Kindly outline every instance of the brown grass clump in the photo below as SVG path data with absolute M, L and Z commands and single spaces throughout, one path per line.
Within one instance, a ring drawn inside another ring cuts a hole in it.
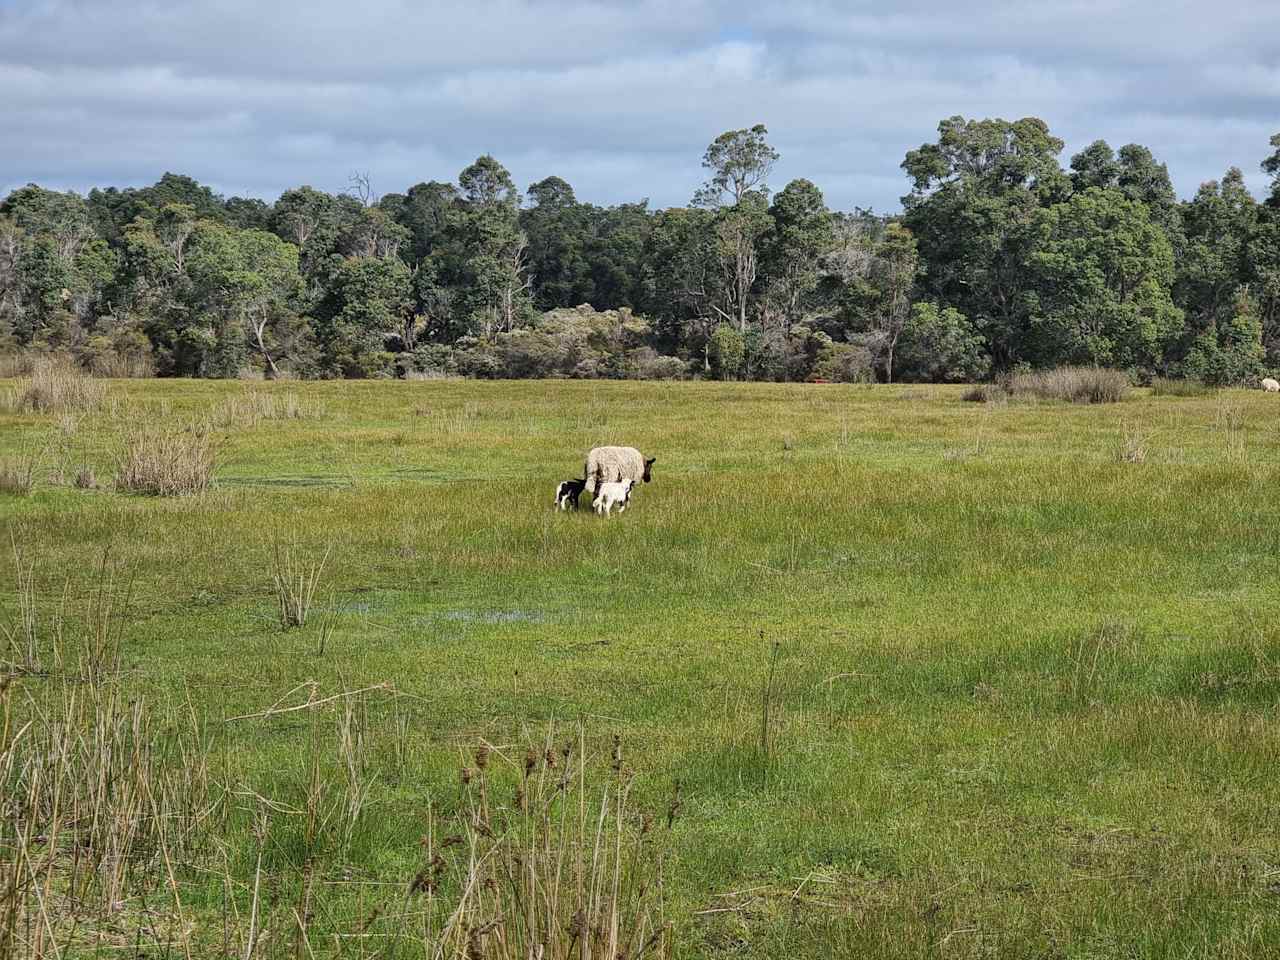
M 158 496 L 176 496 L 203 492 L 211 485 L 216 461 L 216 451 L 209 428 L 203 425 L 193 425 L 183 430 L 140 428 L 126 438 L 125 450 L 116 479 L 117 488 L 127 492 Z
M 1121 424 L 1121 432 L 1116 454 L 1117 460 L 1126 463 L 1144 463 L 1147 458 L 1147 444 L 1150 438 L 1149 434 L 1143 432 L 1137 424 L 1125 422 Z
M 107 394 L 106 386 L 89 375 L 73 361 L 63 357 L 42 357 L 32 362 L 30 377 L 18 380 L 15 390 L 10 392 L 7 405 L 13 412 L 55 413 L 96 411 L 102 406 Z
M 0 459 L 0 493 L 16 496 L 28 496 L 34 488 L 34 479 L 36 464 L 33 459 L 21 457 L 6 457 Z
M 147 379 L 155 376 L 155 366 L 150 357 L 145 355 L 124 355 L 113 352 L 105 355 L 94 357 L 91 363 L 91 370 L 96 377 L 113 379 Z
M 992 403 L 1005 402 L 1008 398 L 1008 394 L 1004 388 L 997 384 L 975 384 L 966 390 L 962 396 L 962 400 L 970 402 Z
M 34 489 L 36 476 L 44 459 L 45 449 L 25 442 L 15 453 L 0 458 L 0 493 L 18 496 L 29 496 Z
M 1100 403 L 1119 402 L 1126 398 L 1131 388 L 1130 380 L 1124 372 L 1100 367 L 1065 366 L 1047 370 L 1014 374 L 1005 387 L 1012 396 L 1033 396 L 1044 399 L 1059 400 L 1075 403 Z
M 88 490 L 97 489 L 98 483 L 93 468 L 87 465 L 82 465 L 77 471 L 73 478 L 73 484 L 75 488 Z

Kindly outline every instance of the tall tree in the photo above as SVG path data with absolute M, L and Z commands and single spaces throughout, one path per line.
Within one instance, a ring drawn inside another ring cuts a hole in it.
M 520 214 L 520 224 L 529 241 L 529 272 L 531 293 L 540 310 L 594 302 L 594 291 L 585 251 L 591 228 L 591 208 L 577 203 L 571 186 L 560 177 L 549 177 L 530 186 L 526 194 L 528 205 Z
M 724 132 L 711 143 L 704 154 L 703 167 L 711 173 L 710 179 L 695 193 L 694 204 L 715 212 L 714 229 L 724 277 L 725 304 L 715 308 L 742 333 L 746 331 L 751 294 L 758 272 L 757 243 L 768 228 L 767 208 L 769 193 L 767 178 L 780 155 L 767 142 L 767 129 L 762 123 L 749 128 Z
M 790 182 L 775 197 L 769 211 L 771 225 L 763 244 L 762 269 L 766 285 L 765 313 L 778 318 L 784 333 L 803 318 L 811 298 L 818 286 L 820 259 L 834 246 L 833 221 L 820 190 L 809 180 L 799 179 Z
M 875 329 L 882 347 L 883 372 L 886 382 L 892 382 L 896 347 L 911 313 L 912 294 L 919 268 L 918 245 L 908 229 L 897 223 L 890 223 L 876 248 L 872 271 L 873 282 L 876 288 Z
M 954 307 L 988 331 L 996 365 L 1004 368 L 1023 358 L 1022 347 L 1027 338 L 1028 298 L 1032 281 L 1026 266 L 1038 210 L 1064 195 L 1065 177 L 1056 159 L 1063 145 L 1040 119 L 968 121 L 958 116 L 940 122 L 938 141 L 908 152 L 902 166 L 912 181 L 913 191 L 904 198 L 904 223 L 918 240 L 920 255 L 927 264 L 925 283 L 928 299 Z
M 1161 364 L 1167 347 L 1181 331 L 1182 315 L 1171 300 L 1174 266 L 1173 251 L 1165 234 L 1152 222 L 1146 205 L 1126 197 L 1119 189 L 1092 187 L 1044 210 L 1036 217 L 1036 238 L 1028 260 L 1034 284 L 1028 299 L 1031 313 L 1028 337 L 1021 346 L 1025 357 L 1040 364 L 1077 363 L 1154 368 Z
M 527 267 L 527 237 L 519 228 L 519 195 L 507 170 L 491 156 L 483 155 L 460 173 L 459 184 L 463 199 L 450 222 L 446 267 L 451 280 L 461 289 L 460 305 L 466 312 L 466 321 L 473 332 L 490 338 L 501 330 L 511 330 L 524 321 L 530 309 Z

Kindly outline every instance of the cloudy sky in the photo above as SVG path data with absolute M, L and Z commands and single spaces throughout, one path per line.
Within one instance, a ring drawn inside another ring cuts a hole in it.
M 1094 139 L 1144 143 L 1167 165 L 1182 196 L 1236 164 L 1259 194 L 1269 136 L 1280 131 L 1280 4 L 1273 0 L 1096 2 L 774 2 L 666 0 L 596 2 L 395 0 L 283 2 L 248 0 L 0 0 L 0 195 L 28 181 L 82 191 L 95 184 L 145 185 L 167 170 L 189 174 L 224 193 L 272 197 L 297 184 L 342 189 L 353 170 L 369 171 L 376 191 L 395 192 L 424 179 L 450 180 L 479 153 L 494 153 L 522 186 L 554 173 L 570 181 L 580 199 L 609 204 L 648 197 L 656 205 L 686 204 L 701 177 L 700 157 L 708 142 L 724 130 L 764 122 L 783 157 L 772 180 L 775 188 L 800 175 L 817 182 L 833 207 L 894 210 L 908 183 L 898 167 L 906 150 L 934 137 L 938 120 L 950 115 L 1043 118 L 1067 144 L 1062 160 Z

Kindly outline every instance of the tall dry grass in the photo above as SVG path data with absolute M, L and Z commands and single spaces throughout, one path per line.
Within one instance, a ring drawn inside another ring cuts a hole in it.
M 305 625 L 332 548 L 330 544 L 318 560 L 305 557 L 298 543 L 282 543 L 278 537 L 273 545 L 272 564 L 272 577 L 277 599 L 281 626 L 286 629 Z
M 213 410 L 210 417 L 212 425 L 222 428 L 242 428 L 255 426 L 264 421 L 281 421 L 321 419 L 325 414 L 325 408 L 322 402 L 301 396 L 292 389 L 279 392 L 262 389 L 251 388 L 226 399 Z
M 1062 366 L 1054 369 L 1013 374 L 1003 386 L 1013 396 L 1027 396 L 1078 403 L 1107 403 L 1123 401 L 1128 395 L 1132 387 L 1128 377 L 1123 371 L 1093 366 Z
M 37 454 L 27 450 L 14 455 L 0 457 L 0 493 L 24 497 L 30 495 L 34 488 L 36 475 L 40 461 Z
M 122 685 L 121 645 L 129 613 L 129 585 L 104 553 L 73 635 L 51 634 L 67 644 L 67 651 L 32 650 L 26 656 L 45 665 L 44 676 L 32 679 L 12 672 L 0 679 L 0 883 L 0 957 L 60 957 L 87 939 L 86 928 L 96 929 L 98 945 L 120 919 L 129 899 L 147 891 L 159 892 L 150 939 L 166 941 L 191 956 L 176 865 L 193 860 L 217 811 L 202 728 L 191 711 L 158 712 Z M 31 642 L 38 645 L 32 568 L 14 546 Z
M 620 740 L 593 754 L 585 728 L 520 737 L 503 748 L 482 742 L 462 767 L 456 800 L 425 810 L 418 868 L 401 885 L 355 879 L 336 883 L 367 820 L 377 776 L 368 764 L 375 730 L 366 694 L 387 684 L 320 697 L 313 681 L 303 702 L 225 721 L 268 723 L 276 714 L 310 715 L 312 737 L 295 770 L 303 794 L 290 803 L 261 794 L 227 754 L 218 762 L 215 736 L 189 702 L 158 706 L 129 688 L 124 652 L 130 625 L 130 581 L 105 553 L 59 656 L 38 649 L 31 657 L 47 665 L 40 678 L 10 671 L 0 683 L 0 957 L 52 958 L 100 952 L 130 956 L 285 958 L 346 954 L 342 944 L 354 944 L 352 956 L 411 955 L 453 960 L 606 960 L 668 957 L 673 946 L 664 906 L 664 864 L 680 802 L 677 793 L 663 816 L 650 816 L 635 803 Z M 14 547 L 37 647 L 49 639 L 37 629 L 34 564 Z M 210 903 L 210 890 L 223 889 L 222 908 Z M 281 858 L 283 837 L 298 853 Z M 329 736 L 320 716 L 334 714 Z
M 501 960 L 605 960 L 670 956 L 669 927 L 663 913 L 663 868 L 666 838 L 679 806 L 673 798 L 664 824 L 636 807 L 632 799 L 632 775 L 623 765 L 622 744 L 615 736 L 607 768 L 589 758 L 581 727 L 574 738 L 558 741 L 551 729 L 541 741 L 528 741 L 522 760 L 482 744 L 462 770 L 463 800 L 444 837 L 434 823 L 424 839 L 424 866 L 410 886 L 410 893 L 434 901 L 441 887 L 458 891 L 445 899 L 446 912 L 429 908 L 424 940 L 436 956 Z
M 216 448 L 210 428 L 204 424 L 193 424 L 183 429 L 163 427 L 154 428 L 138 427 L 125 437 L 125 447 L 116 478 L 116 486 L 126 492 L 157 496 L 177 496 L 203 492 L 212 484 L 216 461 Z
M 91 370 L 94 376 L 111 379 L 147 379 L 155 376 L 155 365 L 151 358 L 145 355 L 124 355 L 114 352 L 94 357 L 91 363 Z
M 99 409 L 107 397 L 106 385 L 88 374 L 71 359 L 59 356 L 37 358 L 31 361 L 30 375 L 18 380 L 14 388 L 6 394 L 4 406 L 14 413 L 50 413 L 87 412 Z

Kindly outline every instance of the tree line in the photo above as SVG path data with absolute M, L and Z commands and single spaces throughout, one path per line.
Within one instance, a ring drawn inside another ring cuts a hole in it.
M 949 118 L 901 163 L 910 186 L 901 215 L 832 211 L 813 182 L 796 178 L 774 193 L 768 181 L 779 156 L 762 125 L 723 133 L 704 152 L 705 182 L 687 206 L 652 210 L 646 200 L 606 208 L 579 201 L 567 181 L 550 176 L 521 191 L 493 156 L 481 156 L 451 183 L 431 181 L 379 197 L 359 174 L 338 194 L 301 186 L 274 201 L 220 196 L 189 177 L 167 173 L 151 187 L 93 189 L 85 197 L 28 184 L 0 201 L 0 352 L 66 351 L 97 372 L 120 375 L 353 377 L 428 376 L 714 377 L 777 380 L 972 381 L 1020 368 L 1092 364 L 1221 384 L 1248 383 L 1280 368 L 1280 133 L 1261 165 L 1271 182 L 1262 202 L 1251 195 L 1237 167 L 1179 202 L 1165 165 L 1138 143 L 1114 150 L 1101 139 L 1061 164 L 1063 145 L 1043 121 Z

